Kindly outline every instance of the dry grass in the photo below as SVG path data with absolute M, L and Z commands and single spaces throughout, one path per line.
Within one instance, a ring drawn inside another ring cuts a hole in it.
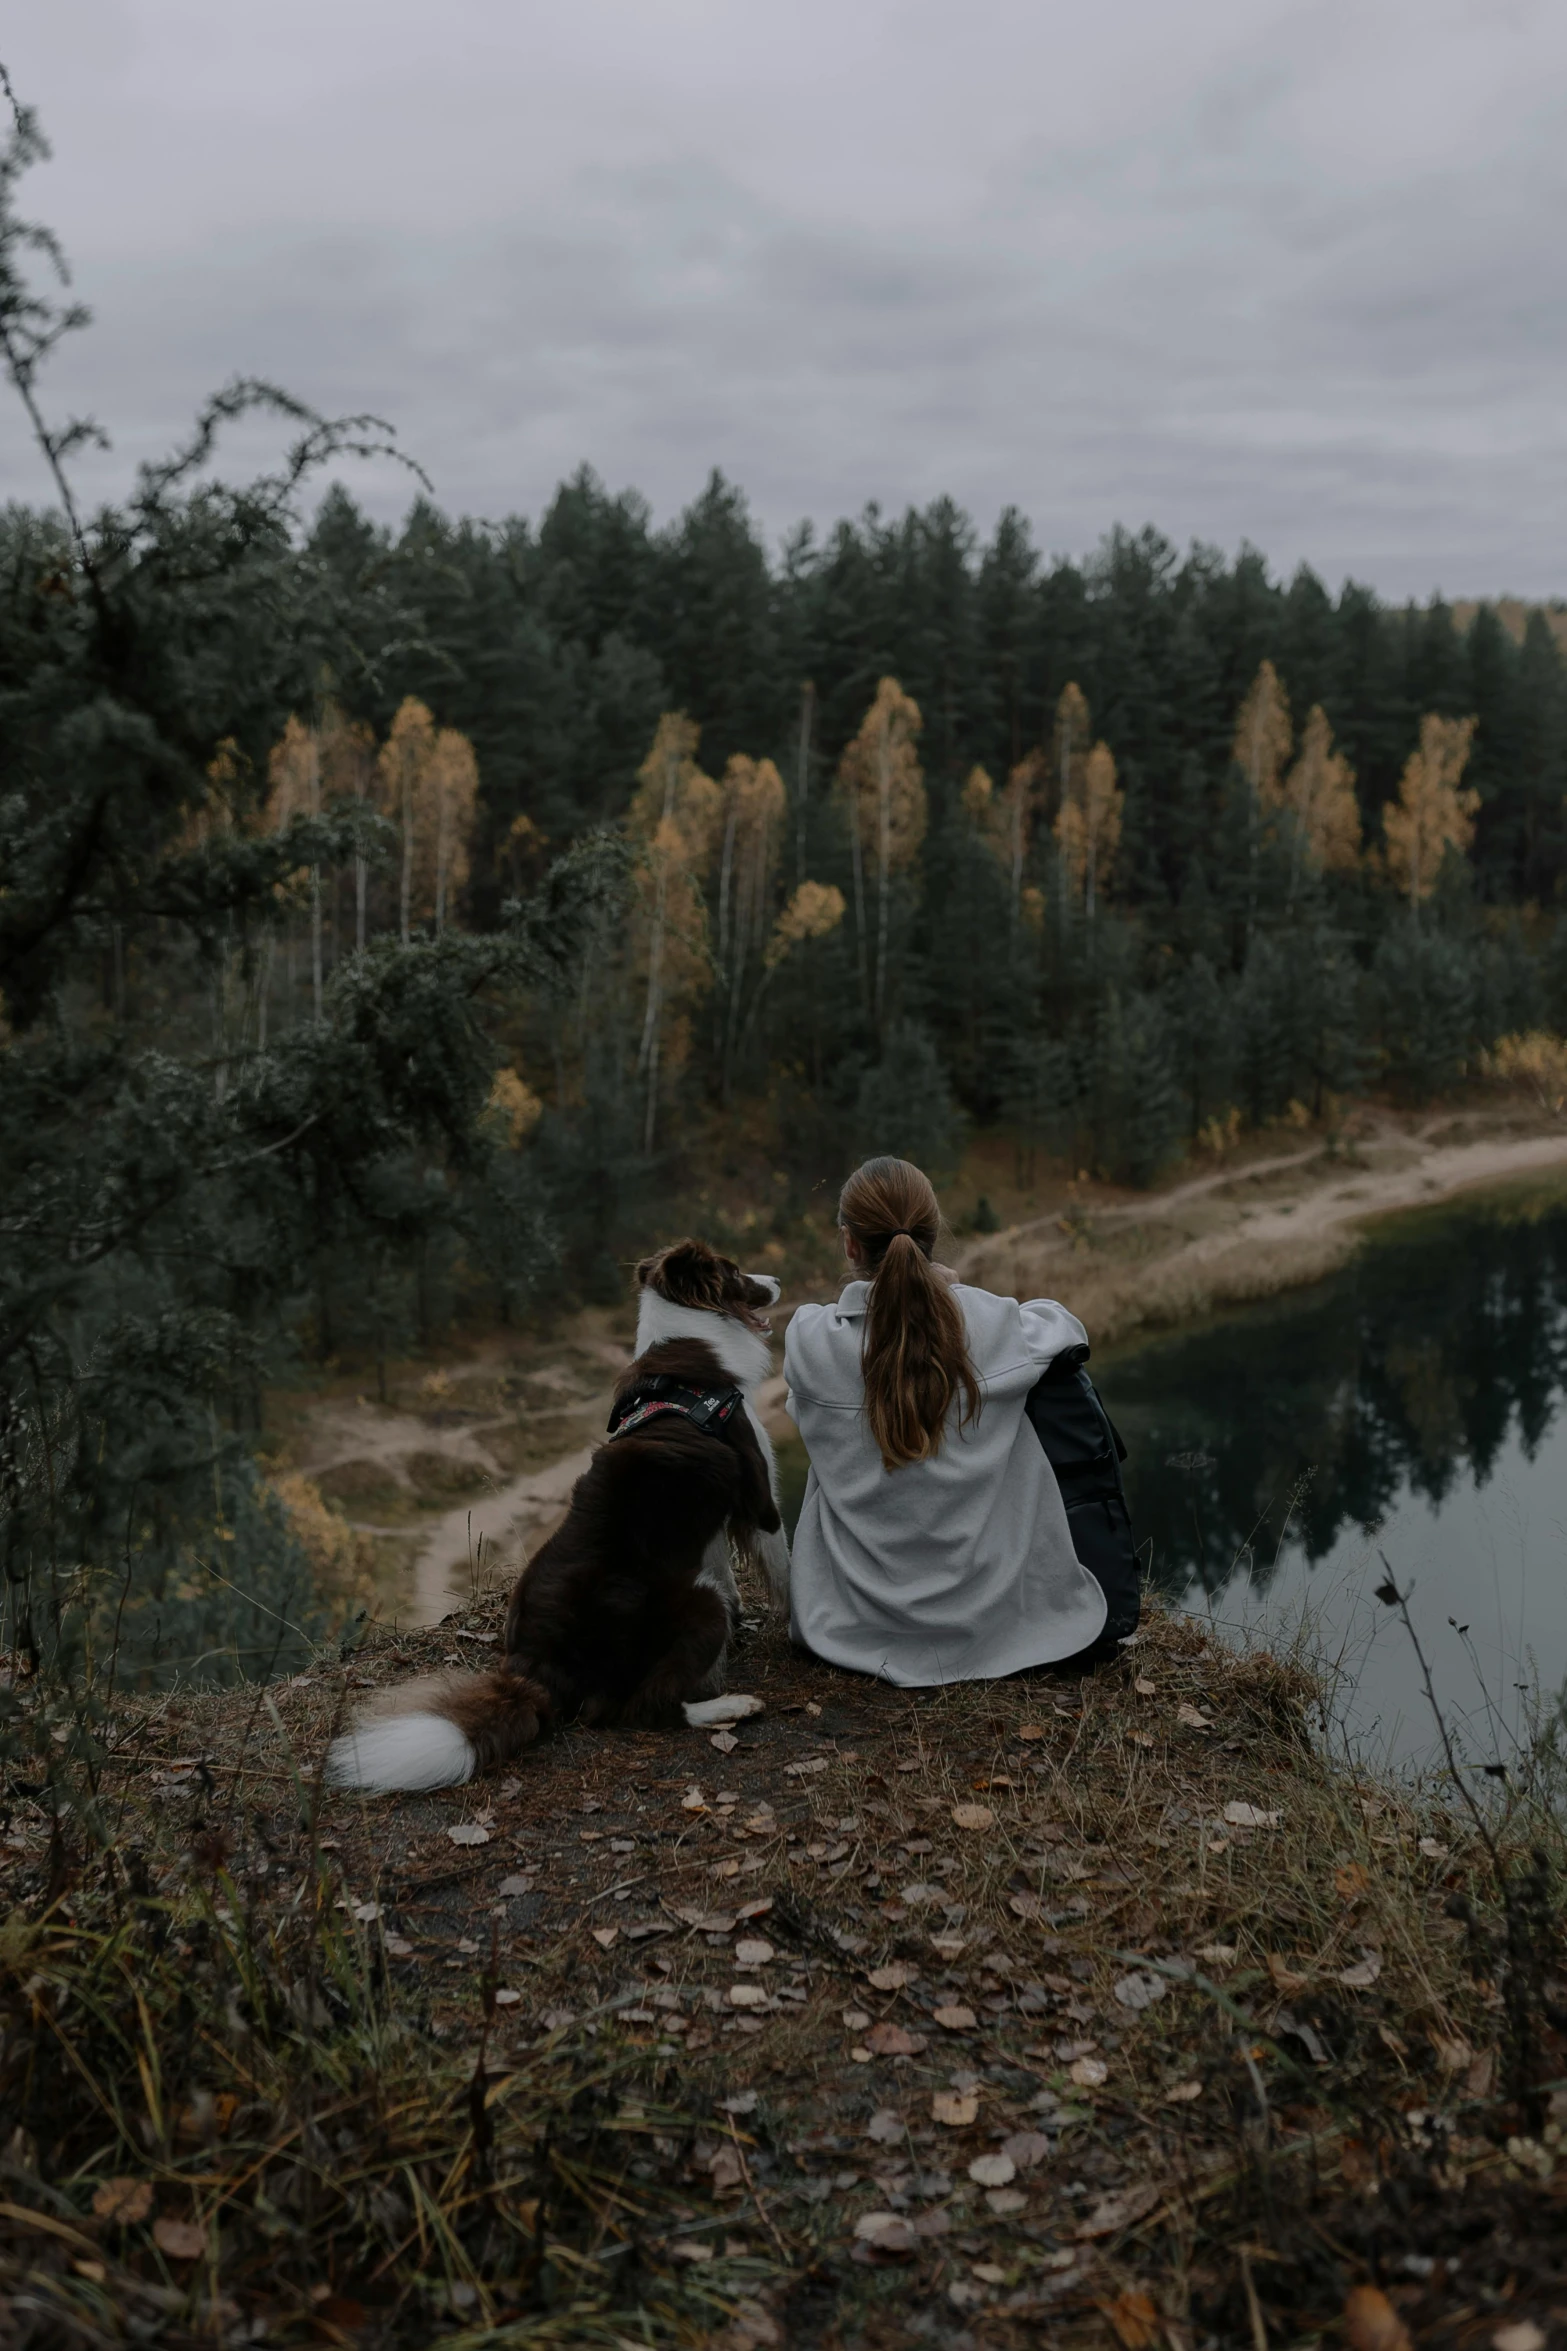
M 9 2245 L 0 2258 L 6 2343 L 694 2344 L 1115 2343 L 1284 2343 L 1334 2331 L 1352 2285 L 1385 2286 L 1422 2344 L 1470 2341 L 1478 2313 L 1560 2324 L 1567 2173 L 1558 2144 L 1508 2103 L 1489 1857 L 1457 1817 L 1336 1769 L 1306 1735 L 1313 1686 L 1296 1665 L 1218 1648 L 1189 1623 L 1156 1617 L 1122 1662 L 1098 1675 L 903 1693 L 814 1665 L 758 1629 L 740 1677 L 769 1703 L 723 1753 L 703 1734 L 564 1734 L 503 1781 L 426 1799 L 320 1799 L 311 1774 L 353 1687 L 486 1647 L 499 1607 L 485 1601 L 428 1636 L 377 1634 L 360 1658 L 282 1689 L 120 1707 L 88 1735 L 33 1718 L 69 1803 L 52 1826 L 43 1781 L 13 1806 L 1 1978 Z M 111 2180 L 135 2184 L 123 2223 L 102 2212 Z

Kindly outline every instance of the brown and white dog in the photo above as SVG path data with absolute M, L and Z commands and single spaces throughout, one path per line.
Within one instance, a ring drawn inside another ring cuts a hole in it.
M 756 1700 L 722 1696 L 728 1650 L 739 1627 L 739 1596 L 729 1560 L 729 1539 L 760 1556 L 776 1606 L 788 1605 L 788 1548 L 778 1509 L 776 1464 L 752 1397 L 772 1366 L 765 1309 L 778 1298 L 773 1277 L 749 1275 L 703 1243 L 688 1238 L 641 1262 L 637 1357 L 617 1385 L 613 1432 L 574 1489 L 566 1520 L 523 1570 L 512 1596 L 498 1669 L 429 1677 L 379 1700 L 333 1743 L 325 1765 L 328 1784 L 375 1791 L 424 1790 L 458 1783 L 511 1760 L 553 1725 L 567 1720 L 647 1726 L 732 1719 L 756 1709 Z

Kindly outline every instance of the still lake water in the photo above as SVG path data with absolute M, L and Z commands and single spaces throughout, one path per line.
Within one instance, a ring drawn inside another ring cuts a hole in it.
M 1370 1760 L 1431 1761 L 1435 1732 L 1406 1633 L 1372 1596 L 1385 1557 L 1410 1603 L 1441 1699 L 1474 1761 L 1504 1758 L 1527 1713 L 1529 1686 L 1553 1698 L 1567 1675 L 1567 1206 L 1560 1189 L 1413 1215 L 1379 1227 L 1347 1268 L 1325 1282 L 1094 1364 L 1101 1391 L 1129 1446 L 1128 1491 L 1138 1539 L 1151 1544 L 1151 1579 L 1178 1606 L 1280 1645 L 1304 1624 L 1312 1651 L 1339 1664 L 1338 1712 L 1355 1747 Z

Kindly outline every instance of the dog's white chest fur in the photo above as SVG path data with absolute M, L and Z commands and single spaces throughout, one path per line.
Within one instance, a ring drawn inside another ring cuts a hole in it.
M 636 1350 L 639 1356 L 660 1342 L 680 1338 L 699 1339 L 713 1349 L 726 1373 L 744 1392 L 747 1415 L 763 1455 L 775 1505 L 778 1500 L 778 1473 L 772 1442 L 755 1406 L 754 1391 L 773 1372 L 770 1340 L 726 1313 L 674 1304 L 649 1287 L 644 1287 L 639 1298 Z M 781 1526 L 774 1534 L 759 1533 L 754 1540 L 776 1606 L 786 1613 L 789 1601 L 789 1545 Z M 702 1579 L 722 1592 L 738 1623 L 739 1600 L 728 1558 L 727 1536 L 719 1535 L 704 1561 Z M 770 1282 L 776 1299 L 778 1285 L 774 1277 L 751 1276 Z

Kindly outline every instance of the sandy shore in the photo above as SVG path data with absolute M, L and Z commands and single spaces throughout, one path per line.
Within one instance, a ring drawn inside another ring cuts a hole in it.
M 1495 1118 L 1442 1116 L 1417 1125 L 1367 1113 L 1333 1149 L 1319 1142 L 1228 1165 L 1142 1198 L 1087 1199 L 962 1246 L 957 1262 L 966 1279 L 1014 1296 L 1058 1295 L 1080 1314 L 1101 1346 L 1321 1278 L 1347 1260 L 1370 1219 L 1450 1200 L 1464 1193 L 1559 1176 L 1567 1183 L 1567 1127 L 1499 1128 Z

